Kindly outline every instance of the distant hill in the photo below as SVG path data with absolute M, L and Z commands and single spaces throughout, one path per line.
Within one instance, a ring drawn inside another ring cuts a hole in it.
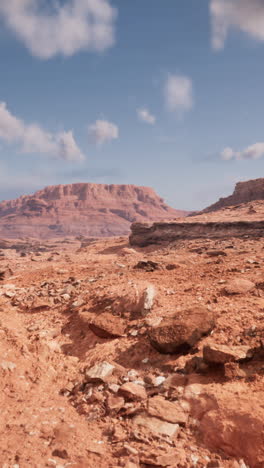
M 165 204 L 163 200 L 151 188 L 132 185 L 113 185 L 86 183 L 78 183 L 66 185 L 49 186 L 32 195 L 22 196 L 14 200 L 0 202 L 0 237 L 5 238 L 34 237 L 44 239 L 69 236 L 87 236 L 104 237 L 129 234 L 131 222 L 146 222 L 175 219 L 180 216 L 186 216 L 188 212 L 174 209 Z

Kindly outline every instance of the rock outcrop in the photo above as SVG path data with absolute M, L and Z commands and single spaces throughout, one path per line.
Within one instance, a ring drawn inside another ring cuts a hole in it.
M 145 247 L 152 244 L 163 244 L 168 243 L 182 239 L 209 239 L 207 238 L 218 239 L 236 237 L 264 237 L 264 221 L 253 221 L 209 222 L 198 222 L 161 222 L 152 224 L 152 225 L 137 223 L 132 224 L 131 228 L 130 243 L 133 246 Z
M 173 219 L 179 216 L 184 216 L 187 212 L 174 210 L 165 204 L 163 200 L 150 188 L 131 185 L 115 185 L 80 183 L 75 184 L 51 186 L 45 188 L 32 195 L 21 197 L 17 199 L 0 203 L 0 236 L 6 238 L 18 238 L 23 236 L 36 237 L 44 239 L 69 236 L 89 236 L 104 237 L 128 234 L 131 223 L 137 221 L 155 221 L 167 219 Z
M 219 210 L 225 207 L 230 206 L 246 203 L 257 200 L 264 200 L 264 178 L 258 178 L 260 179 L 251 180 L 237 183 L 234 190 L 233 194 L 227 197 L 221 198 L 217 202 L 203 210 L 204 213 Z

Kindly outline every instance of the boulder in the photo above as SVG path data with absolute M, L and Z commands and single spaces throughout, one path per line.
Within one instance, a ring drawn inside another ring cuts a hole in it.
M 85 373 L 85 377 L 87 382 L 106 382 L 107 378 L 111 376 L 115 368 L 116 367 L 106 361 L 104 361 L 97 364 L 90 368 L 86 368 Z
M 247 346 L 234 346 L 220 345 L 215 344 L 211 345 L 203 347 L 203 356 L 204 360 L 208 363 L 224 364 L 228 362 L 232 362 L 248 359 L 253 357 L 253 353 L 251 349 Z
M 108 312 L 106 312 L 99 315 L 93 319 L 89 326 L 93 333 L 101 338 L 113 338 L 123 336 L 125 332 L 125 324 L 122 318 L 115 316 Z
M 134 269 L 139 269 L 143 270 L 147 272 L 152 272 L 156 270 L 160 269 L 160 267 L 158 263 L 150 260 L 146 261 L 139 261 L 134 267 Z
M 160 420 L 159 418 L 149 416 L 149 415 L 145 413 L 142 413 L 134 417 L 133 421 L 135 425 L 142 426 L 146 429 L 151 433 L 155 435 L 174 437 L 179 431 L 180 429 L 179 425 Z
M 156 396 L 150 399 L 149 398 L 147 409 L 150 416 L 158 417 L 160 419 L 168 422 L 182 424 L 186 424 L 188 419 L 188 412 L 189 408 L 187 402 L 183 402 L 181 403 L 177 401 L 171 402 L 167 400 L 161 396 Z
M 138 401 L 136 400 L 144 400 L 147 398 L 147 394 L 145 388 L 142 386 L 131 382 L 127 382 L 121 386 L 119 390 L 119 394 L 120 394 L 126 398 L 126 399 Z
M 236 278 L 236 279 L 228 281 L 224 289 L 225 292 L 230 295 L 241 294 L 245 294 L 249 292 L 255 288 L 255 283 L 249 280 L 241 278 Z
M 204 307 L 197 306 L 192 308 L 178 313 L 171 317 L 165 318 L 156 326 L 149 329 L 149 338 L 152 346 L 162 353 L 184 353 L 189 351 L 203 336 L 208 334 L 215 327 L 215 320 L 213 312 Z
M 225 392 L 214 397 L 216 402 L 216 407 L 202 413 L 199 427 L 200 429 L 204 444 L 210 449 L 216 451 L 220 450 L 230 456 L 244 459 L 246 463 L 252 468 L 260 468 L 264 466 L 264 409 L 260 404 L 264 396 L 263 392 L 254 395 L 250 392 L 246 395 L 240 396 L 238 391 L 234 396 L 234 392 Z

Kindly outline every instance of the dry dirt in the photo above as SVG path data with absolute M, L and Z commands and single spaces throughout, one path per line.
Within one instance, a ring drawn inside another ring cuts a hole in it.
M 171 245 L 157 248 L 134 249 L 129 246 L 127 238 L 114 238 L 94 242 L 81 249 L 79 241 L 49 242 L 44 253 L 38 244 L 22 249 L 3 249 L 0 258 L 0 340 L 1 406 L 0 465 L 4 468 L 55 467 L 113 467 L 246 468 L 264 468 L 264 355 L 263 351 L 264 329 L 264 240 L 241 239 L 180 241 Z M 185 339 L 177 354 L 161 354 L 151 340 L 155 329 L 155 339 L 167 342 L 178 339 L 177 332 L 180 320 L 197 309 L 215 322 L 211 329 L 197 322 L 198 330 L 184 329 Z

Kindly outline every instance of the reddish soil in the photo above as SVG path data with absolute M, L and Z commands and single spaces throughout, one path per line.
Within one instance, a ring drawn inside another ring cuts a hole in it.
M 0 466 L 5 468 L 54 467 L 104 467 L 241 468 L 264 468 L 264 351 L 264 239 L 237 238 L 210 240 L 179 241 L 166 246 L 133 249 L 125 237 L 95 241 L 83 248 L 78 241 L 17 244 L 16 248 L 5 242 L 0 258 L 0 362 L 2 406 L 0 418 Z M 151 341 L 153 337 L 164 344 L 180 344 L 179 329 L 187 312 L 199 310 L 199 320 L 184 326 L 184 346 L 171 355 L 158 351 Z M 202 314 L 210 319 L 210 326 L 201 323 Z

